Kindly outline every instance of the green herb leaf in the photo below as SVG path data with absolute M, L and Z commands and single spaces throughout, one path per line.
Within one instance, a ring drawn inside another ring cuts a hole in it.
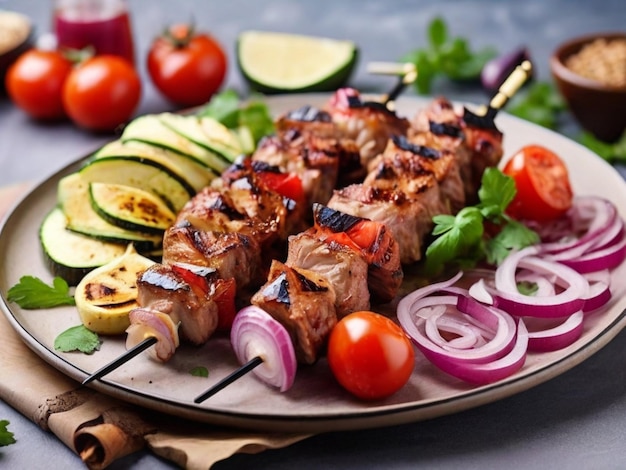
M 557 127 L 559 117 L 561 113 L 566 110 L 566 105 L 562 97 L 555 87 L 553 83 L 547 82 L 536 82 L 519 91 L 512 99 L 506 109 L 508 112 L 516 116 L 547 128 L 554 129 Z
M 266 104 L 259 99 L 252 99 L 243 106 L 235 90 L 226 90 L 213 97 L 207 105 L 198 112 L 198 116 L 205 116 L 214 118 L 230 129 L 235 131 L 241 136 L 246 136 L 244 140 L 252 139 L 251 148 L 246 148 L 246 150 L 251 152 L 261 139 L 265 136 L 271 134 L 275 131 L 274 122 L 269 109 Z
M 207 368 L 202 366 L 198 366 L 196 367 L 195 367 L 190 370 L 190 374 L 193 376 L 202 377 L 207 377 L 209 376 L 209 372 Z
M 27 309 L 32 309 L 49 308 L 64 305 L 75 305 L 75 301 L 73 296 L 69 294 L 69 287 L 66 281 L 59 277 L 54 277 L 52 286 L 47 284 L 39 278 L 32 276 L 23 276 L 18 283 L 9 289 L 7 297 L 8 301 L 15 302 L 21 307 Z
M 429 94 L 435 79 L 439 76 L 454 80 L 471 80 L 479 78 L 482 69 L 487 62 L 496 56 L 496 50 L 492 48 L 485 48 L 477 52 L 472 51 L 467 40 L 460 37 L 450 37 L 447 25 L 442 17 L 435 17 L 429 25 L 427 31 L 428 47 L 414 50 L 405 55 L 402 61 L 415 64 L 418 74 L 414 86 L 419 94 Z
M 596 138 L 589 132 L 584 132 L 576 139 L 582 144 L 604 159 L 611 163 L 619 162 L 626 163 L 626 131 L 617 142 L 611 144 L 601 141 Z
M 425 267 L 427 273 L 437 274 L 448 264 L 454 263 L 462 267 L 471 267 L 484 258 L 489 264 L 498 265 L 507 257 L 511 250 L 524 248 L 540 241 L 537 233 L 505 214 L 506 209 L 515 196 L 516 190 L 514 180 L 496 167 L 485 169 L 478 193 L 480 201 L 477 205 L 463 208 L 456 216 L 448 215 L 440 215 L 433 217 L 434 226 L 432 234 L 436 239 L 427 247 Z M 498 229 L 494 236 L 485 230 L 485 223 L 489 223 Z
M 61 333 L 54 341 L 54 348 L 59 351 L 66 352 L 80 351 L 86 354 L 91 354 L 100 348 L 100 340 L 97 334 L 89 330 L 83 325 L 79 325 L 70 328 Z
M 538 284 L 533 282 L 527 281 L 522 281 L 517 283 L 517 288 L 519 292 L 525 295 L 530 296 L 535 294 L 538 290 Z
M 13 433 L 8 430 L 8 426 L 10 422 L 6 420 L 0 420 L 0 447 L 7 446 L 16 442 L 15 438 Z

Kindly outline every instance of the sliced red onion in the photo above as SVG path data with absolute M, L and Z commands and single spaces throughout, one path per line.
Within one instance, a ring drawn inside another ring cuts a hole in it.
M 178 325 L 174 323 L 170 316 L 154 309 L 139 307 L 129 311 L 130 326 L 126 329 L 127 336 L 126 339 L 126 348 L 130 349 L 143 341 L 149 337 L 154 337 L 158 340 L 156 344 L 148 349 L 148 354 L 154 359 L 161 362 L 166 362 L 173 356 L 180 343 L 178 332 Z
M 487 285 L 487 290 L 491 297 L 493 305 L 519 317 L 528 316 L 550 317 L 551 318 L 568 316 L 582 309 L 584 305 L 584 299 L 588 296 L 589 285 L 586 279 L 573 269 L 557 262 L 544 260 L 532 255 L 538 254 L 539 248 L 532 246 L 510 254 L 496 270 L 494 283 L 496 288 L 490 290 Z M 524 268 L 544 275 L 553 276 L 556 284 L 563 288 L 562 292 L 549 296 L 531 296 L 520 293 L 517 286 L 517 268 Z
M 243 364 L 256 357 L 260 357 L 264 362 L 251 371 L 264 382 L 278 388 L 283 392 L 291 388 L 295 379 L 297 365 L 294 347 L 288 332 L 283 325 L 266 312 L 257 306 L 252 305 L 243 308 L 236 315 L 232 325 L 230 338 L 232 346 L 239 362 Z
M 487 383 L 497 380 L 517 370 L 523 365 L 528 335 L 520 339 L 514 320 L 509 314 L 496 308 L 481 304 L 469 296 L 468 290 L 451 286 L 449 280 L 416 290 L 399 302 L 397 313 L 398 321 L 408 335 L 424 355 L 435 365 L 450 374 L 473 383 Z M 458 275 L 451 279 L 456 281 L 461 277 Z
M 508 354 L 498 359 L 491 362 L 481 364 L 447 360 L 439 356 L 432 356 L 428 350 L 423 354 L 442 370 L 449 374 L 467 382 L 479 385 L 484 385 L 502 380 L 519 371 L 525 363 L 529 340 L 528 333 L 523 321 L 520 320 L 517 327 L 515 344 Z
M 611 299 L 612 295 L 610 288 L 611 279 L 609 269 L 597 271 L 584 275 L 590 284 L 589 295 L 584 299 L 585 303 L 583 309 L 585 313 L 594 311 L 604 306 Z
M 531 327 L 536 327 L 538 321 L 546 320 L 534 318 L 525 320 L 528 324 L 530 330 L 528 334 L 529 338 L 528 349 L 532 351 L 546 352 L 562 349 L 570 345 L 580 338 L 583 330 L 584 322 L 583 324 L 584 316 L 583 311 L 579 311 L 566 318 L 564 321 L 554 326 L 542 327 L 536 330 Z
M 612 269 L 620 265 L 626 258 L 626 239 L 622 238 L 619 242 L 601 249 L 590 252 L 576 258 L 566 259 L 559 260 L 561 263 L 570 267 L 580 273 L 589 273 L 606 269 Z

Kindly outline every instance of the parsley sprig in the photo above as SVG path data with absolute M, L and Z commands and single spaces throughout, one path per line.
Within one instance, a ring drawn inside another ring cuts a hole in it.
M 463 208 L 455 215 L 438 215 L 433 218 L 435 225 L 432 232 L 435 239 L 427 248 L 425 267 L 429 274 L 438 274 L 448 265 L 453 263 L 462 268 L 474 267 L 481 260 L 493 265 L 499 265 L 512 250 L 522 248 L 539 242 L 538 234 L 509 216 L 504 212 L 516 194 L 515 181 L 496 168 L 487 168 L 484 173 L 478 194 L 480 202 L 476 205 Z M 486 228 L 486 224 L 497 229 L 494 233 Z
M 461 37 L 452 37 L 444 20 L 440 17 L 436 17 L 430 22 L 427 32 L 428 45 L 424 48 L 419 48 L 408 53 L 402 60 L 416 65 L 418 75 L 415 84 L 416 91 L 420 94 L 430 94 L 434 79 L 441 76 L 454 80 L 472 80 L 478 78 L 485 64 L 497 54 L 496 49 L 488 47 L 473 52 L 468 41 Z
M 8 290 L 7 297 L 8 301 L 15 302 L 21 307 L 27 309 L 42 309 L 65 305 L 75 305 L 74 297 L 70 294 L 68 285 L 66 281 L 60 277 L 55 277 L 50 286 L 39 278 L 32 276 L 24 276 L 20 278 L 19 282 Z

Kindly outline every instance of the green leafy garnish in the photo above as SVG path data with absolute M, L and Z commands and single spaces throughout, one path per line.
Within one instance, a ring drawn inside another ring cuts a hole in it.
M 271 134 L 275 131 L 274 122 L 268 107 L 265 103 L 260 100 L 250 100 L 243 106 L 237 93 L 233 90 L 227 90 L 215 95 L 205 107 L 198 112 L 198 115 L 203 116 L 212 117 L 223 124 L 230 129 L 235 130 L 244 140 L 251 140 L 246 151 L 252 151 L 261 138 L 267 135 Z
M 459 37 L 451 37 L 445 22 L 441 17 L 436 17 L 430 23 L 427 31 L 428 47 L 417 49 L 407 54 L 401 61 L 414 63 L 418 71 L 415 87 L 419 94 L 430 94 L 433 81 L 439 76 L 443 76 L 453 80 L 473 80 L 479 78 L 482 69 L 487 62 L 496 56 L 496 50 L 490 47 L 474 52 L 466 39 Z
M 47 284 L 39 278 L 32 276 L 22 276 L 18 283 L 9 289 L 7 297 L 8 301 L 15 302 L 21 307 L 27 309 L 32 309 L 47 308 L 64 305 L 75 305 L 74 297 L 69 292 L 69 286 L 65 280 L 59 277 L 55 277 L 51 285 Z
M 558 125 L 558 121 L 562 112 L 566 110 L 566 104 L 562 97 L 555 87 L 553 83 L 547 82 L 535 82 L 517 93 L 512 99 L 506 109 L 509 113 L 526 120 L 551 129 L 556 129 Z
M 190 374 L 193 376 L 202 377 L 207 377 L 209 376 L 209 372 L 207 368 L 203 366 L 198 366 L 196 367 L 195 367 L 190 370 Z
M 70 328 L 61 333 L 54 341 L 54 348 L 59 351 L 66 352 L 80 351 L 86 354 L 90 354 L 99 349 L 101 343 L 97 334 L 89 330 L 83 325 L 79 325 Z
M 13 433 L 8 430 L 8 425 L 11 423 L 7 420 L 0 420 L 0 447 L 7 446 L 16 442 L 15 438 Z
M 516 194 L 515 181 L 496 168 L 487 168 L 484 173 L 478 194 L 480 202 L 476 205 L 463 208 L 455 215 L 438 215 L 433 217 L 434 227 L 431 235 L 437 238 L 427 247 L 425 269 L 432 274 L 437 274 L 447 265 L 453 262 L 461 268 L 473 267 L 478 262 L 484 260 L 493 265 L 499 265 L 512 250 L 526 247 L 540 241 L 537 233 L 505 214 L 506 209 Z M 486 222 L 498 230 L 492 235 L 490 230 L 485 229 Z
M 528 281 L 522 281 L 517 283 L 517 287 L 518 291 L 524 295 L 531 296 L 535 294 L 538 290 L 538 286 L 537 283 L 532 282 Z
M 626 162 L 626 131 L 616 143 L 607 143 L 599 140 L 590 133 L 588 132 L 583 132 L 577 139 L 580 143 L 584 145 L 601 157 L 611 163 L 622 162 L 622 163 Z

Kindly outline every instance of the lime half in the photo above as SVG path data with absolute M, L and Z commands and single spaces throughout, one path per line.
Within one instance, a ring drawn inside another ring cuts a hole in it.
M 352 41 L 272 32 L 254 31 L 247 31 L 240 34 L 237 43 L 237 57 L 240 70 L 252 89 L 264 93 L 308 92 L 319 91 L 332 91 L 346 83 L 357 61 L 358 49 Z

